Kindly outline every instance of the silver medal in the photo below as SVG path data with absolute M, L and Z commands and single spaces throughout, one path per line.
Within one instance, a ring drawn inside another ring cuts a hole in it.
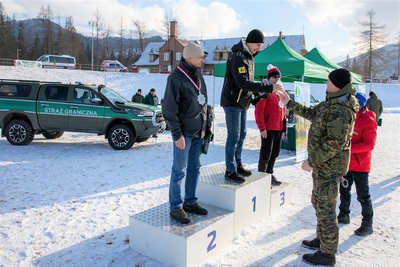
M 198 97 L 198 101 L 200 105 L 204 105 L 206 100 L 207 99 L 203 96 L 205 95 L 199 94 Z

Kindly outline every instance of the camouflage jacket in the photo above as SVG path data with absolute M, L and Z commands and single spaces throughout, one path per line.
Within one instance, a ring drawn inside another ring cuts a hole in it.
M 323 176 L 341 176 L 347 173 L 349 165 L 350 149 L 350 145 L 357 108 L 357 99 L 354 97 L 356 90 L 349 84 L 339 91 L 334 93 L 327 93 L 326 101 L 324 101 L 312 108 L 306 107 L 292 100 L 288 102 L 287 107 L 295 113 L 311 121 L 311 124 L 308 135 L 308 159 L 309 165 L 313 168 L 313 172 Z

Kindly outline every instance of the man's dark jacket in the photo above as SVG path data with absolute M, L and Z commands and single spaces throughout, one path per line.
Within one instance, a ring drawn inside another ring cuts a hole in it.
M 182 135 L 200 138 L 204 138 L 206 131 L 210 132 L 212 123 L 210 116 L 212 114 L 208 114 L 207 103 L 208 98 L 206 85 L 201 73 L 201 69 L 189 65 L 182 59 L 179 65 L 180 68 L 191 77 L 194 82 L 199 82 L 201 85 L 200 89 L 201 93 L 205 98 L 205 104 L 200 104 L 198 100 L 199 94 L 199 90 L 185 74 L 178 68 L 177 68 L 168 76 L 166 88 L 162 104 L 162 109 L 163 115 L 171 132 L 174 141 L 178 140 Z
M 272 85 L 265 85 L 260 82 L 254 82 L 254 58 L 245 45 L 243 39 L 232 47 L 232 54 L 228 60 L 226 70 L 221 96 L 221 100 L 220 105 L 223 107 L 236 107 L 243 110 L 247 110 L 251 101 L 253 92 L 272 92 Z

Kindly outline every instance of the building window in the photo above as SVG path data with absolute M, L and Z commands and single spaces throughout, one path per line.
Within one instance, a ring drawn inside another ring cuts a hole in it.
M 181 52 L 177 52 L 176 55 L 176 61 L 180 61 L 182 56 Z
M 164 61 L 168 62 L 169 60 L 169 52 L 165 52 L 167 53 L 164 53 Z

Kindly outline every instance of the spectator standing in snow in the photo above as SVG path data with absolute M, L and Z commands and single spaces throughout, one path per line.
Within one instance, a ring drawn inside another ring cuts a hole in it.
M 142 90 L 140 89 L 138 89 L 134 96 L 132 98 L 132 102 L 141 103 L 143 103 L 144 99 L 144 96 L 142 94 Z
M 261 145 L 258 164 L 258 171 L 261 172 L 271 174 L 271 184 L 274 186 L 278 186 L 282 183 L 273 175 L 274 171 L 274 167 L 276 159 L 279 155 L 281 146 L 282 136 L 285 135 L 286 127 L 286 110 L 281 101 L 278 93 L 274 92 L 269 94 L 262 94 L 260 99 L 255 107 L 255 120 L 260 132 L 261 140 Z M 278 68 L 270 64 L 267 69 L 267 79 L 270 84 L 276 84 L 281 78 L 281 73 Z
M 156 106 L 158 106 L 158 98 L 156 94 L 156 90 L 153 88 L 151 88 L 149 92 L 144 98 L 144 99 L 143 103 L 146 104 Z
M 376 121 L 378 122 L 379 119 L 383 111 L 383 106 L 381 101 L 373 91 L 372 90 L 369 94 L 369 98 L 367 101 L 366 106 L 369 110 L 374 112 L 376 115 Z
M 349 171 L 345 176 L 340 186 L 340 200 L 338 222 L 344 224 L 350 224 L 350 217 L 351 189 L 354 182 L 357 195 L 357 199 L 360 203 L 362 208 L 362 222 L 360 227 L 353 232 L 357 235 L 362 236 L 368 235 L 373 233 L 373 210 L 369 188 L 368 178 L 371 167 L 372 151 L 375 145 L 377 133 L 377 125 L 374 112 L 370 111 L 365 105 L 367 100 L 365 94 L 358 92 L 355 94 L 359 104 L 359 110 L 356 115 L 353 134 L 351 141 L 351 153 Z
M 302 163 L 302 169 L 312 173 L 313 185 L 311 201 L 316 212 L 317 221 L 316 232 L 317 237 L 312 240 L 306 240 L 302 241 L 302 246 L 319 251 L 303 255 L 303 262 L 314 265 L 333 266 L 336 262 L 335 255 L 338 249 L 339 232 L 336 214 L 336 206 L 341 178 L 347 173 L 350 159 L 350 143 L 358 104 L 355 95 L 356 91 L 351 84 L 351 75 L 348 69 L 335 69 L 328 75 L 326 100 L 311 108 L 291 100 L 285 90 L 280 90 L 281 101 L 286 104 L 288 109 L 301 116 L 311 121 L 308 137 L 308 159 Z
M 173 162 L 169 190 L 170 217 L 181 223 L 186 224 L 190 222 L 190 218 L 187 216 L 186 212 L 205 215 L 209 212 L 197 203 L 196 190 L 200 173 L 201 164 L 200 159 L 202 152 L 203 139 L 207 133 L 211 133 L 211 116 L 208 112 L 207 104 L 208 98 L 206 85 L 201 72 L 201 67 L 204 63 L 204 52 L 201 46 L 190 41 L 183 49 L 183 56 L 177 68 L 168 76 L 166 88 L 162 104 L 162 109 L 163 115 L 171 132 L 173 143 Z M 185 177 L 185 187 L 184 200 L 182 200 L 181 193 L 181 182 Z
M 245 169 L 243 165 L 241 156 L 244 142 L 247 132 L 246 127 L 247 113 L 252 97 L 252 92 L 266 93 L 270 93 L 278 88 L 282 88 L 281 85 L 270 85 L 254 81 L 254 57 L 259 53 L 264 42 L 264 35 L 260 30 L 254 29 L 248 33 L 247 37 L 242 39 L 232 47 L 232 54 L 228 60 L 226 66 L 226 71 L 221 96 L 220 106 L 224 108 L 227 131 L 227 136 L 225 148 L 225 162 L 226 166 L 225 179 L 239 183 L 245 182 L 245 176 L 251 176 L 251 171 Z

